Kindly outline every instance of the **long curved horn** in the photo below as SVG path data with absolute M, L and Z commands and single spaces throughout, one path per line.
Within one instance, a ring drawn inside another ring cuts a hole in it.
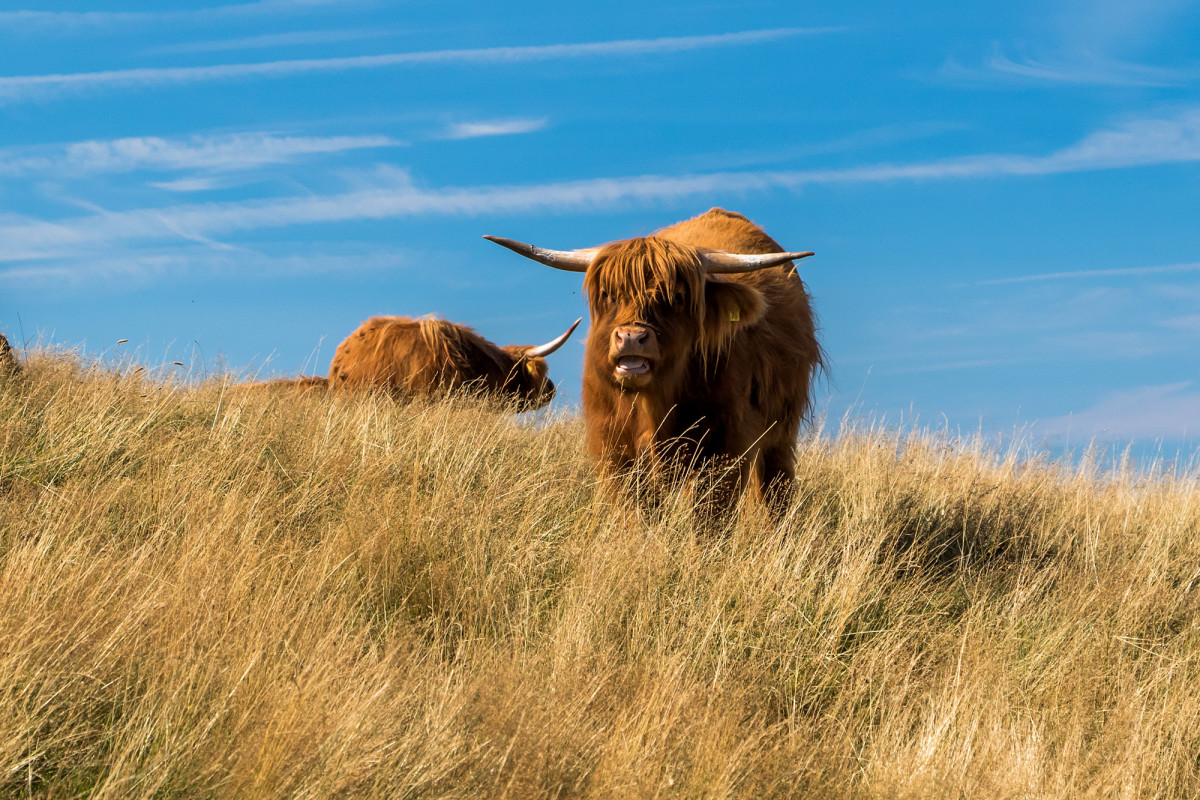
M 525 358 L 536 358 L 548 356 L 561 347 L 569 338 L 583 319 L 579 317 L 570 327 L 567 331 L 555 339 L 545 344 L 533 348 L 525 352 Z
M 743 273 L 779 265 L 789 261 L 797 260 L 815 255 L 813 251 L 760 254 L 738 254 L 715 250 L 700 250 L 700 255 L 708 274 Z
M 483 238 L 498 244 L 526 257 L 560 270 L 582 273 L 586 271 L 599 248 L 568 251 L 551 250 L 534 246 L 513 240 L 484 234 Z

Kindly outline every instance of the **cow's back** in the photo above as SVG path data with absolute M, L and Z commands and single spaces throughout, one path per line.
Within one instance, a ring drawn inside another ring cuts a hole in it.
M 435 397 L 466 384 L 478 383 L 481 389 L 498 390 L 503 384 L 506 370 L 497 348 L 468 328 L 438 319 L 413 319 L 405 317 L 374 317 L 364 323 L 339 345 L 330 368 L 329 384 L 335 387 L 382 388 L 395 395 Z
M 0 377 L 8 375 L 15 375 L 20 373 L 21 369 L 20 365 L 7 339 L 4 335 L 0 334 Z
M 706 213 L 664 228 L 654 234 L 660 238 L 704 248 L 749 254 L 783 252 L 785 249 L 745 216 L 719 208 L 713 208 Z
M 332 387 L 360 388 L 377 387 L 396 393 L 420 392 L 435 383 L 435 363 L 431 352 L 422 339 L 419 321 L 403 317 L 373 317 L 365 322 L 339 345 L 330 367 L 329 382 Z

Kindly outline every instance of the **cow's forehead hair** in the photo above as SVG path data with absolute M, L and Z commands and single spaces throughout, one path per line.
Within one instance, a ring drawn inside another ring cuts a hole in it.
M 586 274 L 585 287 L 590 297 L 597 298 L 601 292 L 640 303 L 670 298 L 679 290 L 685 290 L 694 306 L 701 304 L 705 274 L 699 254 L 694 247 L 652 236 L 610 243 L 598 252 Z

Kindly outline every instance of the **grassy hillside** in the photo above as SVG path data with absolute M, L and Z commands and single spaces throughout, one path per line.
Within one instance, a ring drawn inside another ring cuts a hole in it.
M 22 378 L 0 380 L 0 796 L 139 798 L 814 797 L 828 798 L 1200 797 L 1200 504 L 1197 475 L 1157 476 L 1030 463 L 939 438 L 873 431 L 801 443 L 798 501 L 778 528 L 751 509 L 725 538 L 696 536 L 685 501 L 644 519 L 604 492 L 581 448 L 582 422 L 568 417 L 536 429 L 462 403 L 401 406 L 379 397 L 228 390 L 216 382 L 187 390 L 81 366 L 70 356 L 34 353 Z

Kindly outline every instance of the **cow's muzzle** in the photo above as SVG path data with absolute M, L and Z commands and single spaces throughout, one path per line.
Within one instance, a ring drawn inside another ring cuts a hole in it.
M 610 343 L 609 353 L 613 368 L 613 376 L 619 383 L 645 383 L 653 373 L 654 362 L 659 358 L 658 338 L 652 328 L 640 324 L 618 326 L 613 331 Z

